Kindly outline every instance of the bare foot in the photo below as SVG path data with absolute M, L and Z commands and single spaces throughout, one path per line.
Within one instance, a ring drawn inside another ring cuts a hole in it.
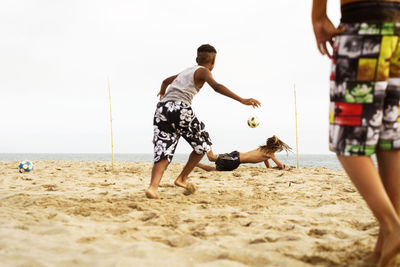
M 146 197 L 152 199 L 159 199 L 160 197 L 158 191 L 150 187 L 145 191 L 145 193 Z
M 380 257 L 380 252 L 375 252 L 375 251 L 373 252 L 365 258 L 363 260 L 363 264 L 364 262 L 365 266 L 376 266 L 377 263 Z
M 390 234 L 384 242 L 382 248 L 382 253 L 377 266 L 379 267 L 383 267 L 387 266 L 394 257 L 396 254 L 400 252 L 400 233 L 398 232 L 396 233 Z
M 186 182 L 184 182 L 178 177 L 175 181 L 174 183 L 175 185 L 186 189 L 188 185 L 188 183 Z

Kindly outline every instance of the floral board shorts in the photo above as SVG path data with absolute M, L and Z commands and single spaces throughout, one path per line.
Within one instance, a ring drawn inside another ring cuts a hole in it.
M 211 150 L 212 143 L 208 133 L 205 129 L 205 124 L 197 119 L 190 105 L 180 101 L 169 101 L 165 102 L 158 102 L 153 121 L 154 129 L 154 136 L 153 140 L 154 148 L 154 163 L 158 162 L 166 156 L 170 163 L 181 135 L 188 142 L 197 154 L 204 154 Z
M 361 22 L 349 23 L 341 23 L 340 27 L 346 26 L 345 32 L 335 38 L 330 80 L 329 143 L 330 150 L 340 155 L 353 155 L 370 156 L 377 150 L 391 150 L 400 148 L 400 122 L 399 111 L 400 89 L 400 23 L 385 22 L 381 23 L 365 23 Z

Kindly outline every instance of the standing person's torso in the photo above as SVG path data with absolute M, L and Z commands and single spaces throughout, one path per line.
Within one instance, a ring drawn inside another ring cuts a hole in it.
M 193 67 L 190 67 L 181 72 L 169 86 L 165 95 L 161 100 L 162 102 L 171 101 L 182 101 L 190 105 L 195 94 L 199 92 L 200 88 L 197 88 L 194 81 L 194 73 L 198 69 L 203 67 L 198 65 Z
M 341 0 L 341 5 L 347 4 L 349 3 L 356 2 L 367 1 L 365 0 Z M 369 1 L 382 2 L 400 2 L 400 0 L 371 0 Z
M 400 0 L 341 0 L 341 23 L 368 23 L 377 24 L 387 22 L 393 23 L 400 22 Z

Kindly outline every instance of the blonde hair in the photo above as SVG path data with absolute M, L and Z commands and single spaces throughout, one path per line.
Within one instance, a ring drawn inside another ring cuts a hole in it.
M 259 146 L 260 149 L 268 153 L 275 153 L 284 150 L 287 152 L 285 153 L 291 152 L 291 148 L 289 146 L 274 135 L 266 140 L 266 145 Z

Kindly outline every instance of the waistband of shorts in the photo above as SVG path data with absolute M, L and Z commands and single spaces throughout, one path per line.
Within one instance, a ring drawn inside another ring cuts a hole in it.
M 400 22 L 400 2 L 376 1 L 360 1 L 358 2 L 354 2 L 342 5 L 341 8 L 341 15 L 342 13 L 341 22 L 344 23 L 351 23 L 362 22 L 371 23 L 394 22 Z
M 191 105 L 192 104 L 185 102 L 187 101 L 177 100 L 168 100 L 166 101 L 160 101 L 157 103 L 157 107 L 166 105 L 168 103 L 172 102 L 176 104 L 176 105 L 190 107 Z

